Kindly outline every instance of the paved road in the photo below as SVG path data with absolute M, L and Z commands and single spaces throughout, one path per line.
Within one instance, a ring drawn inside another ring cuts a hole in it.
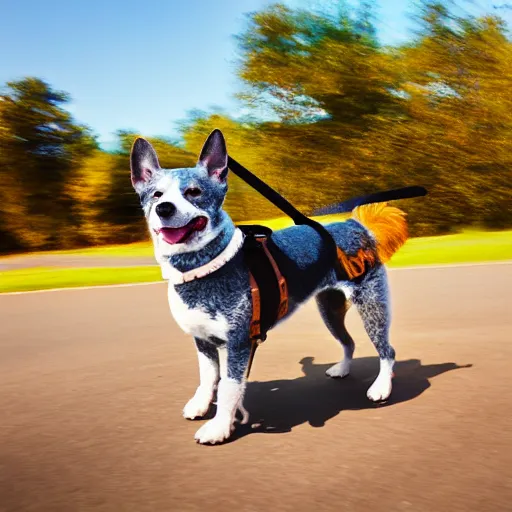
M 322 376 L 328 365 L 338 359 L 339 350 L 310 304 L 274 332 L 257 356 L 246 403 L 251 415 L 251 426 L 240 430 L 234 442 L 215 447 L 196 446 L 192 437 L 200 423 L 183 421 L 179 412 L 196 387 L 197 373 L 194 348 L 168 316 L 165 284 L 0 296 L 0 511 L 94 511 L 295 511 L 415 511 L 512 511 L 512 311 L 511 305 L 512 264 L 438 269 L 398 270 L 390 272 L 394 305 L 393 343 L 398 352 L 394 393 L 388 405 L 374 406 L 364 396 L 377 371 L 376 355 L 354 311 L 349 316 L 349 327 L 359 345 L 352 377 L 338 382 Z

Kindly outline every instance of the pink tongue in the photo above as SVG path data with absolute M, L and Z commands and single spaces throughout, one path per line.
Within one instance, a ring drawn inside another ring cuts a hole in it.
M 194 231 L 198 231 L 203 230 L 207 223 L 207 219 L 204 217 L 199 217 L 192 220 L 185 226 L 178 228 L 161 228 L 160 232 L 165 242 L 169 244 L 174 244 L 184 242 L 190 235 Z
M 171 244 L 175 244 L 179 242 L 188 235 L 188 233 L 192 230 L 191 226 L 187 225 L 180 228 L 162 228 L 160 232 L 161 232 L 163 238 L 167 243 Z

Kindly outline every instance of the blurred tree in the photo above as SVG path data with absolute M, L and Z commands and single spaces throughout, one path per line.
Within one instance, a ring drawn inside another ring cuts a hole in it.
M 300 10 L 277 4 L 249 16 L 246 30 L 238 37 L 240 56 L 238 71 L 243 86 L 238 97 L 246 116 L 234 119 L 222 112 L 192 112 L 180 126 L 182 139 L 150 138 L 159 155 L 161 166 L 168 168 L 193 166 L 208 134 L 216 127 L 225 133 L 230 154 L 261 177 L 306 213 L 315 207 L 371 191 L 414 183 L 425 185 L 431 193 L 427 199 L 401 202 L 409 214 L 412 234 L 433 234 L 478 224 L 496 228 L 512 226 L 511 192 L 512 178 L 512 46 L 504 22 L 496 16 L 471 17 L 458 5 L 423 0 L 418 10 L 419 29 L 406 45 L 383 48 L 377 41 L 372 3 L 363 0 L 353 9 L 343 2 L 331 2 L 322 10 Z M 38 249 L 89 244 L 128 242 L 147 238 L 146 228 L 129 177 L 129 151 L 137 134 L 125 131 L 118 132 L 120 151 L 108 154 L 100 150 L 88 129 L 76 123 L 64 108 L 68 97 L 37 78 L 8 83 L 0 99 L 0 250 Z M 230 174 L 226 208 L 235 220 L 261 220 L 281 213 L 238 178 Z
M 75 223 L 69 199 L 64 192 L 66 180 L 71 169 L 96 147 L 96 142 L 86 127 L 76 124 L 69 113 L 63 107 L 69 100 L 67 94 L 54 90 L 41 79 L 27 78 L 22 80 L 8 83 L 2 96 L 1 124 L 4 130 L 0 173 L 3 181 L 2 190 L 5 201 L 2 206 L 11 234 L 19 248 L 39 249 L 57 247 L 66 243 L 63 237 L 65 232 L 64 225 Z
M 105 205 L 111 198 L 111 186 L 118 162 L 117 156 L 97 149 L 84 159 L 81 164 L 73 170 L 64 193 L 71 199 L 73 216 L 77 221 L 68 239 L 73 240 L 73 245 L 98 245 L 106 243 L 113 243 L 116 239 L 115 221 L 110 216 L 105 214 Z
M 25 199 L 22 184 L 16 179 L 16 167 L 15 163 L 11 158 L 8 150 L 10 142 L 12 141 L 12 135 L 2 116 L 5 109 L 5 101 L 0 95 L 0 209 L 0 252 L 5 249 L 18 250 L 22 248 L 21 242 L 15 234 L 23 228 L 23 220 L 21 216 Z
M 346 135 L 357 134 L 368 125 L 366 115 L 379 112 L 396 101 L 388 94 L 385 87 L 391 83 L 379 64 L 382 59 L 371 21 L 371 8 L 367 5 L 354 21 L 349 10 L 343 4 L 336 16 L 291 9 L 278 4 L 251 16 L 248 29 L 238 39 L 242 54 L 240 76 L 248 86 L 248 91 L 242 96 L 257 103 L 263 102 L 283 122 L 317 121 L 323 118 L 339 123 Z
M 389 116 L 400 107 L 400 101 L 387 90 L 393 83 L 388 55 L 379 49 L 373 25 L 371 8 L 365 3 L 355 17 L 343 3 L 338 12 L 326 14 L 291 9 L 278 4 L 250 17 L 249 27 L 239 39 L 242 56 L 240 75 L 247 88 L 240 96 L 250 106 L 270 113 L 280 121 L 260 127 L 266 132 L 272 149 L 269 153 L 271 169 L 284 169 L 291 185 L 288 196 L 305 210 L 371 189 L 371 177 L 362 173 L 358 140 L 370 129 L 372 116 Z
M 511 83 L 511 45 L 498 18 L 488 17 L 480 19 L 455 14 L 440 4 L 426 1 L 419 7 L 421 30 L 409 44 L 396 48 L 380 48 L 375 38 L 371 8 L 366 4 L 352 17 L 344 4 L 338 12 L 325 14 L 300 11 L 277 5 L 251 16 L 248 30 L 239 39 L 242 52 L 240 75 L 248 88 L 239 96 L 249 106 L 276 118 L 278 122 L 260 124 L 259 129 L 267 142 L 266 180 L 281 183 L 292 201 L 306 211 L 314 206 L 379 188 L 415 183 L 425 184 L 432 192 L 428 200 L 406 202 L 415 234 L 435 233 L 477 223 L 500 227 L 511 224 L 510 200 L 511 108 L 509 91 Z
M 394 90 L 401 99 L 403 110 L 399 116 L 372 117 L 372 128 L 365 140 L 375 171 L 382 183 L 395 186 L 407 179 L 422 183 L 429 188 L 431 194 L 428 200 L 411 203 L 411 219 L 418 233 L 446 232 L 458 227 L 479 224 L 495 227 L 503 227 L 512 225 L 512 213 L 510 207 L 512 176 L 511 158 L 512 154 L 512 99 L 508 92 L 512 84 L 512 45 L 505 35 L 503 24 L 496 18 L 477 19 L 456 16 L 440 4 L 426 2 L 421 11 L 421 29 L 416 40 L 400 49 L 396 67 Z

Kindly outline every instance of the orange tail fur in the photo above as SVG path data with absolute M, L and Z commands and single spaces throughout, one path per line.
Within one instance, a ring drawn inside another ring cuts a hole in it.
M 406 213 L 396 207 L 390 206 L 386 203 L 373 203 L 355 208 L 352 213 L 352 218 L 359 222 L 369 230 L 375 237 L 377 244 L 377 254 L 382 263 L 387 262 L 395 252 L 397 252 L 404 244 L 408 237 L 408 233 L 406 219 Z

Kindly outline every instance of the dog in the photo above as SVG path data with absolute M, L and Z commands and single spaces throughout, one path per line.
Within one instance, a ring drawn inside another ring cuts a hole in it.
M 200 382 L 194 395 L 183 408 L 183 417 L 191 420 L 201 418 L 206 414 L 217 390 L 217 408 L 215 416 L 201 426 L 194 436 L 200 444 L 215 444 L 227 441 L 234 430 L 237 411 L 243 414 L 242 422 L 246 422 L 248 417 L 243 405 L 247 370 L 251 350 L 250 331 L 252 304 L 249 271 L 244 261 L 242 248 L 244 237 L 222 206 L 228 189 L 228 155 L 223 133 L 214 129 L 204 144 L 197 163 L 194 168 L 162 169 L 151 143 L 138 137 L 133 144 L 130 159 L 132 185 L 139 196 L 154 246 L 154 256 L 162 271 L 162 277 L 168 281 L 168 299 L 171 312 L 180 328 L 194 338 L 199 364 Z M 294 226 L 271 233 L 272 240 L 279 250 L 276 260 L 287 280 L 289 299 L 288 311 L 281 321 L 287 318 L 309 299 L 315 297 L 323 321 L 343 350 L 343 359 L 326 371 L 329 377 L 342 378 L 349 374 L 355 346 L 344 324 L 345 315 L 352 304 L 357 308 L 369 337 L 376 348 L 380 361 L 380 370 L 366 396 L 373 402 L 387 400 L 391 393 L 395 351 L 389 342 L 390 308 L 387 276 L 384 264 L 407 240 L 405 213 L 397 208 L 382 203 L 361 206 L 353 210 L 350 219 L 325 226 L 339 247 L 346 255 L 356 255 L 361 250 L 372 256 L 373 263 L 358 280 L 340 281 L 334 269 L 319 265 L 325 245 L 317 232 L 309 226 Z

